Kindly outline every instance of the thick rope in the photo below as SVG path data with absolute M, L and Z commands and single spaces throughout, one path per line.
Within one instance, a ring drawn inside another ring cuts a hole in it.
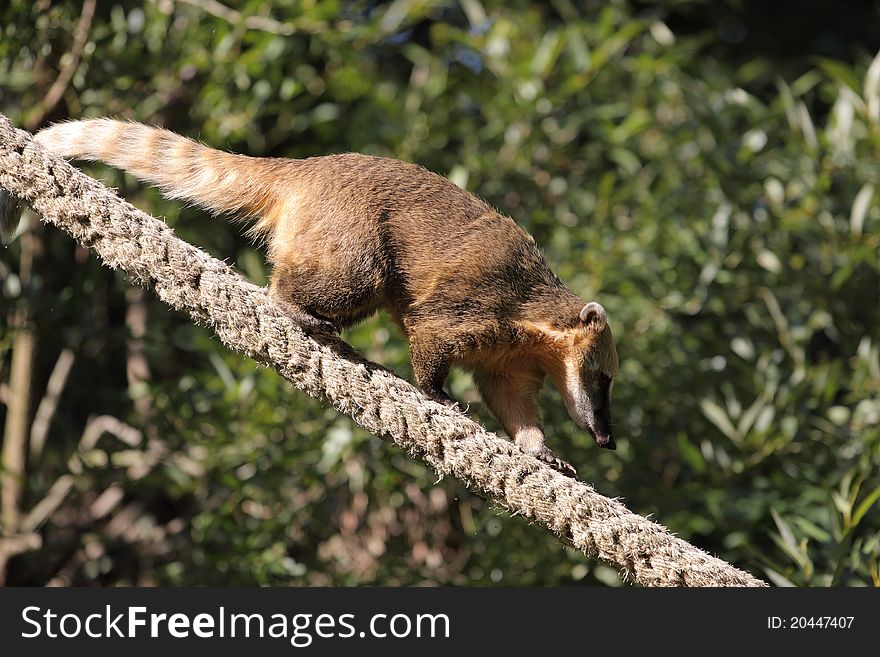
M 332 405 L 370 432 L 404 449 L 408 454 L 432 467 L 440 476 L 454 476 L 475 493 L 547 529 L 565 543 L 620 569 L 624 578 L 648 586 L 767 586 L 764 582 L 670 534 L 666 528 L 629 511 L 623 504 L 596 493 L 592 487 L 560 474 L 464 416 L 427 399 L 409 383 L 361 357 L 341 340 L 315 339 L 305 335 L 268 296 L 266 290 L 245 281 L 228 266 L 178 238 L 166 224 L 133 207 L 110 190 L 35 143 L 29 133 L 15 128 L 6 117 L 0 114 L 0 187 L 27 201 L 44 218 L 96 252 L 108 266 L 125 271 L 145 287 L 153 288 L 161 300 L 212 328 L 226 346 L 271 367 L 308 394 Z

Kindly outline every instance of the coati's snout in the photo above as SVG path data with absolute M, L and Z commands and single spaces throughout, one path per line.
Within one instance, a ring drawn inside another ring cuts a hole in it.
M 618 357 L 604 308 L 596 302 L 590 302 L 581 310 L 579 318 L 583 332 L 580 339 L 574 341 L 574 355 L 569 365 L 569 369 L 566 402 L 570 416 L 581 427 L 589 430 L 598 447 L 616 450 L 611 409 L 611 393 L 618 366 Z
M 597 446 L 612 450 L 616 450 L 616 444 L 613 433 L 613 425 L 610 401 L 610 397 L 613 380 L 609 374 L 603 372 L 597 376 L 588 374 L 581 381 L 578 399 L 575 401 L 574 408 L 569 408 L 569 413 L 579 426 L 590 431 Z
M 604 374 L 599 377 L 600 381 L 596 391 L 592 396 L 591 403 L 592 408 L 587 420 L 588 428 L 592 434 L 597 446 L 612 450 L 616 450 L 616 444 L 614 439 L 610 403 L 610 391 L 611 383 L 603 381 L 604 378 L 611 378 Z

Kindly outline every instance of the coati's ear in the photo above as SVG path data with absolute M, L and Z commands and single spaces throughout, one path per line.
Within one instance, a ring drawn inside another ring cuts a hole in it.
M 607 315 L 605 310 L 598 302 L 589 302 L 580 310 L 579 318 L 583 325 L 588 328 L 597 332 L 601 332 L 607 326 Z

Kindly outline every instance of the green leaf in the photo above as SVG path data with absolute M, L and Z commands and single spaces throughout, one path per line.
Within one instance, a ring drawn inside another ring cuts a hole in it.
M 561 51 L 564 44 L 559 32 L 555 31 L 549 31 L 543 35 L 541 42 L 538 46 L 532 59 L 531 68 L 532 72 L 540 77 L 544 78 L 549 74 L 555 63 Z
M 880 497 L 880 486 L 871 492 L 856 508 L 852 516 L 851 527 L 856 527 L 865 515 Z
M 816 57 L 812 59 L 827 75 L 837 82 L 848 87 L 857 93 L 861 93 L 861 83 L 850 67 L 842 62 L 833 59 L 822 57 Z
M 870 206 L 874 191 L 874 185 L 870 183 L 866 183 L 857 194 L 853 203 L 850 218 L 850 223 L 852 234 L 856 236 L 860 236 L 863 230 L 865 217 Z
M 735 444 L 739 446 L 741 441 L 740 436 L 736 430 L 724 409 L 716 403 L 708 398 L 704 398 L 700 403 L 700 408 L 705 416 L 726 436 Z
M 690 465 L 692 469 L 701 474 L 706 471 L 706 462 L 700 450 L 688 440 L 685 435 L 679 433 L 678 441 L 680 454 L 683 460 Z
M 792 520 L 805 534 L 807 534 L 816 540 L 824 543 L 832 541 L 833 538 L 829 532 L 805 518 L 798 516 L 792 517 Z
M 771 506 L 770 511 L 771 515 L 779 531 L 779 537 L 773 536 L 774 541 L 805 571 L 810 569 L 810 561 L 803 546 L 799 545 L 788 525 L 776 511 Z
M 796 587 L 796 584 L 773 569 L 765 566 L 765 571 L 769 579 L 778 587 Z

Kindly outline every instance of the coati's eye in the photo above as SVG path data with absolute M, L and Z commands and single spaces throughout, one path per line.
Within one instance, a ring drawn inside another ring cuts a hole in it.
M 591 373 L 593 375 L 585 377 L 585 382 L 590 389 L 597 390 L 610 387 L 611 383 L 611 377 L 603 372 L 597 375 Z

